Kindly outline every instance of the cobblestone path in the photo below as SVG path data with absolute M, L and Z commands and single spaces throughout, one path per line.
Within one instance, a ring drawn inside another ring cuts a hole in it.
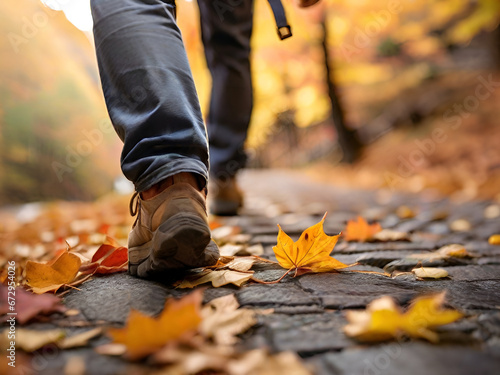
M 411 238 L 409 242 L 350 243 L 340 240 L 331 256 L 345 263 L 360 262 L 356 269 L 380 271 L 411 270 L 419 262 L 408 258 L 409 254 L 434 250 L 446 244 L 459 243 L 476 256 L 470 259 L 451 259 L 434 261 L 431 265 L 445 268 L 451 276 L 447 279 L 423 281 L 407 274 L 403 277 L 389 278 L 373 274 L 348 273 L 311 274 L 295 278 L 287 277 L 277 285 L 250 284 L 241 288 L 232 287 L 208 288 L 204 295 L 206 300 L 231 293 L 235 294 L 241 306 L 256 308 L 274 308 L 274 314 L 259 317 L 259 324 L 243 336 L 241 346 L 246 349 L 267 346 L 277 351 L 290 350 L 297 352 L 308 363 L 313 365 L 317 374 L 436 374 L 497 374 L 500 369 L 500 246 L 488 245 L 488 236 L 500 232 L 500 216 L 494 216 L 499 203 L 480 201 L 458 204 L 426 194 L 417 195 L 393 193 L 386 191 L 359 191 L 334 187 L 311 182 L 301 175 L 289 171 L 247 171 L 240 176 L 240 183 L 246 194 L 245 208 L 240 217 L 221 219 L 223 225 L 240 227 L 243 241 L 249 244 L 262 244 L 265 257 L 275 259 L 271 247 L 276 244 L 277 222 L 295 241 L 304 229 L 318 222 L 326 211 L 325 232 L 332 235 L 344 229 L 346 221 L 360 215 L 367 219 L 380 221 L 382 227 L 410 233 Z M 403 305 L 419 294 L 447 290 L 447 306 L 464 311 L 466 318 L 440 329 L 440 344 L 411 339 L 389 343 L 362 345 L 344 335 L 342 328 L 346 323 L 344 310 L 363 308 L 371 301 L 383 295 L 390 295 Z M 187 292 L 154 282 L 136 279 L 123 273 L 96 278 L 65 296 L 65 303 L 71 308 L 78 308 L 88 321 L 125 322 L 131 307 L 153 314 L 160 313 L 166 297 L 182 295 Z M 86 357 L 87 371 L 91 374 L 139 373 L 139 369 L 119 359 L 100 356 L 90 348 L 61 351 L 44 373 L 51 374 L 63 367 L 69 356 L 78 354 Z M 256 276 L 264 280 L 275 280 L 284 273 L 282 269 L 271 264 L 257 269 Z M 395 212 L 403 204 L 418 213 L 413 218 L 401 219 Z M 94 346 L 104 343 L 107 339 L 103 338 L 95 341 Z

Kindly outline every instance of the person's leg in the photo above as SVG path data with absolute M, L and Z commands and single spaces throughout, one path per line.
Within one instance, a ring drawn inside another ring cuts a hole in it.
M 181 36 L 172 13 L 175 6 L 173 1 L 149 0 L 91 0 L 94 23 L 95 44 L 103 90 L 110 117 L 119 136 L 124 142 L 121 164 L 124 175 L 134 183 L 137 191 L 145 191 L 165 178 L 180 172 L 191 172 L 199 174 L 206 179 L 208 175 L 208 150 L 206 130 L 202 117 L 194 84 Z
M 253 102 L 253 95 L 250 66 L 250 41 L 253 23 L 253 0 L 242 0 L 234 4 L 231 9 L 221 8 L 218 3 L 211 0 L 198 0 L 200 12 L 200 21 L 207 65 L 210 71 L 212 78 L 211 98 L 207 120 L 210 147 L 211 185 L 211 211 L 216 214 L 236 214 L 238 207 L 242 205 L 242 197 L 235 183 L 234 177 L 239 169 L 243 168 L 246 162 L 244 147 L 251 115 Z
M 124 145 L 121 161 L 122 169 L 126 177 L 132 181 L 139 193 L 137 210 L 138 217 L 129 237 L 129 272 L 145 278 L 168 270 L 212 264 L 218 259 L 217 246 L 211 241 L 205 205 L 205 187 L 208 176 L 208 147 L 206 131 L 202 118 L 196 93 L 181 36 L 173 15 L 174 1 L 148 0 L 91 0 L 96 50 L 104 95 L 111 120 Z

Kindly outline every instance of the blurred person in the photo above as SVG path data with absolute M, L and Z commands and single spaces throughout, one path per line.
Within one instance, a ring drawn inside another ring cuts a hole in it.
M 121 158 L 121 167 L 125 176 L 134 183 L 136 191 L 130 203 L 131 214 L 137 217 L 128 239 L 129 255 L 129 272 L 140 277 L 150 277 L 165 271 L 205 266 L 215 264 L 219 255 L 218 247 L 211 238 L 206 209 L 207 183 L 210 175 L 210 189 L 213 195 L 211 205 L 213 214 L 235 215 L 244 201 L 235 181 L 235 175 L 245 164 L 244 144 L 252 110 L 252 86 L 250 72 L 250 39 L 252 31 L 253 0 L 241 0 L 230 9 L 224 8 L 222 1 L 198 0 L 202 35 L 207 63 L 213 79 L 209 112 L 207 118 L 209 132 L 208 137 L 181 35 L 175 19 L 175 0 L 90 0 L 94 26 L 94 40 L 104 97 L 113 126 L 124 143 Z M 280 0 L 269 0 L 277 22 L 279 36 L 283 39 L 291 35 Z M 310 5 L 316 1 L 301 1 L 301 5 Z

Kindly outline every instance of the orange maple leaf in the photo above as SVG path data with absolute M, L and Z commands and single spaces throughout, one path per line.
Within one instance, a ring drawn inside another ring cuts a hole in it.
M 382 229 L 379 223 L 372 224 L 368 224 L 365 219 L 358 215 L 357 221 L 351 220 L 348 221 L 344 236 L 346 241 L 356 241 L 365 242 L 372 239 L 374 235 L 382 230 Z
M 277 241 L 277 245 L 272 248 L 280 265 L 290 271 L 295 270 L 295 275 L 298 275 L 310 272 L 329 272 L 333 270 L 349 267 L 349 266 L 331 257 L 330 254 L 337 242 L 339 235 L 331 236 L 326 235 L 323 229 L 323 224 L 326 217 L 326 212 L 321 221 L 305 230 L 297 241 L 293 242 L 291 238 L 284 232 L 278 224 L 279 230 Z
M 196 290 L 196 291 L 178 300 L 170 299 L 166 301 L 163 312 L 156 318 L 144 314 L 136 310 L 132 309 L 128 318 L 126 326 L 120 329 L 109 329 L 108 333 L 112 338 L 114 343 L 126 345 L 128 357 L 133 360 L 140 359 L 154 353 L 165 346 L 166 344 L 178 341 L 196 331 L 201 321 L 200 308 L 203 294 L 203 290 Z
M 26 265 L 26 277 L 27 283 L 32 289 L 35 294 L 40 294 L 50 291 L 58 290 L 62 285 L 69 284 L 75 279 L 80 267 L 81 263 L 80 257 L 65 250 L 60 256 L 45 264 L 32 261 L 28 261 Z

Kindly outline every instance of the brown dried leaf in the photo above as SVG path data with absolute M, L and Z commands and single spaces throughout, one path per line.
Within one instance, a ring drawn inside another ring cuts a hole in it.
M 62 349 L 66 349 L 84 346 L 88 346 L 88 341 L 95 337 L 99 336 L 102 332 L 102 328 L 98 327 L 70 337 L 66 337 L 57 343 L 58 347 Z
M 41 348 L 46 345 L 56 343 L 62 339 L 63 339 L 65 335 L 65 331 L 60 329 L 46 330 L 40 330 L 42 331 L 19 328 L 16 331 L 16 337 L 15 341 L 17 350 L 18 348 L 27 352 L 32 352 L 37 350 Z M 8 343 L 7 330 L 5 330 L 2 334 L 0 341 Z
M 214 270 L 206 269 L 201 272 L 187 276 L 182 280 L 173 285 L 179 288 L 190 288 L 207 283 L 212 283 L 212 287 L 219 287 L 224 285 L 233 284 L 239 287 L 252 278 L 254 272 L 240 272 L 227 269 L 225 270 Z
M 433 252 L 427 253 L 418 253 L 409 255 L 408 257 L 413 259 L 426 260 L 430 260 L 430 261 L 442 259 L 447 259 L 452 257 L 459 258 L 469 258 L 474 257 L 469 253 L 468 253 L 463 245 L 457 244 L 450 244 L 444 246 L 437 250 Z
M 408 241 L 409 239 L 408 233 L 395 231 L 393 230 L 388 229 L 384 229 L 374 234 L 373 239 L 377 241 L 385 242 L 394 241 Z
M 236 335 L 244 332 L 249 328 L 256 324 L 255 311 L 244 308 L 239 308 L 239 304 L 236 298 L 233 294 L 214 299 L 205 305 L 202 309 L 201 314 L 203 319 L 200 328 L 201 333 L 208 338 L 212 338 L 217 345 L 234 345 L 237 341 Z
M 418 277 L 424 279 L 437 279 L 444 278 L 449 276 L 448 272 L 445 270 L 440 268 L 430 267 L 418 267 L 420 268 L 415 268 L 411 271 Z

